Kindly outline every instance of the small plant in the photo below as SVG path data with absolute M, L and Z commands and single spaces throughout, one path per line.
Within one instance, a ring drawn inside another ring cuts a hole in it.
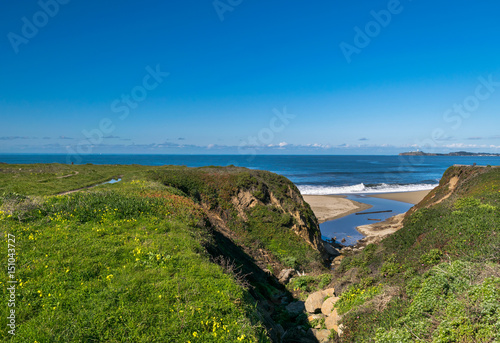
M 427 265 L 428 266 L 436 264 L 440 261 L 443 255 L 443 252 L 439 249 L 431 249 L 429 252 L 421 256 L 420 261 L 423 265 Z
M 326 287 L 331 281 L 333 277 L 331 274 L 324 274 L 317 276 L 310 276 L 308 275 L 296 277 L 291 280 L 288 287 L 294 290 L 301 290 L 307 292 L 322 289 Z
M 320 280 L 318 284 L 318 288 L 321 289 L 322 289 L 330 284 L 333 278 L 334 277 L 330 274 L 324 274 L 320 276 L 319 275 L 319 280 Z
M 310 323 L 310 327 L 314 328 L 319 327 L 319 329 L 326 329 L 325 320 L 324 316 L 319 318 L 313 319 Z
M 387 260 L 382 266 L 380 270 L 381 274 L 382 274 L 386 277 L 390 277 L 395 275 L 400 271 L 401 267 L 398 263 L 395 262 L 395 255 L 392 255 L 387 258 Z
M 240 266 L 239 268 L 234 261 L 227 257 L 221 255 L 217 257 L 212 261 L 220 266 L 221 266 L 225 273 L 233 277 L 236 282 L 240 286 L 245 289 L 250 289 L 250 284 L 247 279 L 248 275 L 243 273 Z
M 464 198 L 459 199 L 454 203 L 454 207 L 458 210 L 466 208 L 477 207 L 481 205 L 481 204 L 480 200 L 472 197 L 466 197 Z
M 371 277 L 365 277 L 360 281 L 360 285 L 364 288 L 365 288 L 372 286 L 375 282 L 375 278 Z
M 358 306 L 364 303 L 368 300 L 372 298 L 381 291 L 382 287 L 379 285 L 371 287 L 364 288 L 360 285 L 354 285 L 349 287 L 347 291 L 343 292 L 340 296 L 340 300 L 336 303 L 335 307 L 339 309 L 339 314 L 343 314 L 349 311 L 353 308 Z
M 300 276 L 292 279 L 289 284 L 289 287 L 293 289 L 294 290 L 310 291 L 311 289 L 311 285 L 315 283 L 316 279 L 312 276 L 306 275 L 304 276 Z
M 287 256 L 283 258 L 282 257 L 281 261 L 284 265 L 290 268 L 295 268 L 298 266 L 297 259 L 296 257 L 291 256 Z

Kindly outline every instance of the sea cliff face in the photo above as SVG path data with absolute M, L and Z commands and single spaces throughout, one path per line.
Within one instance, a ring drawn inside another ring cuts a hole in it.
M 211 223 L 229 238 L 246 247 L 253 256 L 259 258 L 254 252 L 264 249 L 267 253 L 266 264 L 276 264 L 276 272 L 285 267 L 306 267 L 312 264 L 317 264 L 321 256 L 326 257 L 317 220 L 308 204 L 304 201 L 297 187 L 286 178 L 269 172 L 232 167 L 221 168 L 217 167 L 206 167 L 204 168 L 180 168 L 151 172 L 150 177 L 170 187 L 175 187 L 197 201 L 202 205 L 210 219 Z
M 420 209 L 429 208 L 446 201 L 451 202 L 461 197 L 469 196 L 475 187 L 482 182 L 480 178 L 483 174 L 495 175 L 499 172 L 500 167 L 496 166 L 472 166 L 456 165 L 447 169 L 443 175 L 438 186 L 429 192 L 429 194 L 419 203 L 410 209 L 406 214 L 407 218 Z

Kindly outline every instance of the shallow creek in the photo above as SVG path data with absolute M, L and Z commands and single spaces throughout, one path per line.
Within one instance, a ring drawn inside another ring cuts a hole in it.
M 363 195 L 348 195 L 347 199 L 368 204 L 374 206 L 371 208 L 360 212 L 371 212 L 392 210 L 392 212 L 358 215 L 352 214 L 320 224 L 320 228 L 323 240 L 336 238 L 337 243 L 345 239 L 344 245 L 353 245 L 364 236 L 356 230 L 356 227 L 363 225 L 376 223 L 387 219 L 398 214 L 407 212 L 413 205 L 408 203 L 391 200 L 370 197 Z

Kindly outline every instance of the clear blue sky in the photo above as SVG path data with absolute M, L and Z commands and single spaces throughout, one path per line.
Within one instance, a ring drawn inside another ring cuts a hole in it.
M 428 151 L 477 151 L 500 152 L 500 2 L 491 0 L 476 2 L 469 0 L 441 1 L 421 0 L 347 1 L 221 0 L 117 1 L 42 0 L 38 1 L 3 1 L 0 13 L 0 152 L 182 153 L 345 154 L 392 154 L 419 148 Z

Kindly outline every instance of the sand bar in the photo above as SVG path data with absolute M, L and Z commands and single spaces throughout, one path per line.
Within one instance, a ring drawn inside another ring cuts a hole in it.
M 419 203 L 431 190 L 426 190 L 424 191 L 403 192 L 389 193 L 371 194 L 367 194 L 367 196 L 386 199 L 415 204 Z
M 346 199 L 345 196 L 337 195 L 304 195 L 303 199 L 310 205 L 320 224 L 321 223 L 339 218 L 350 214 L 368 209 L 373 206 L 366 204 Z

